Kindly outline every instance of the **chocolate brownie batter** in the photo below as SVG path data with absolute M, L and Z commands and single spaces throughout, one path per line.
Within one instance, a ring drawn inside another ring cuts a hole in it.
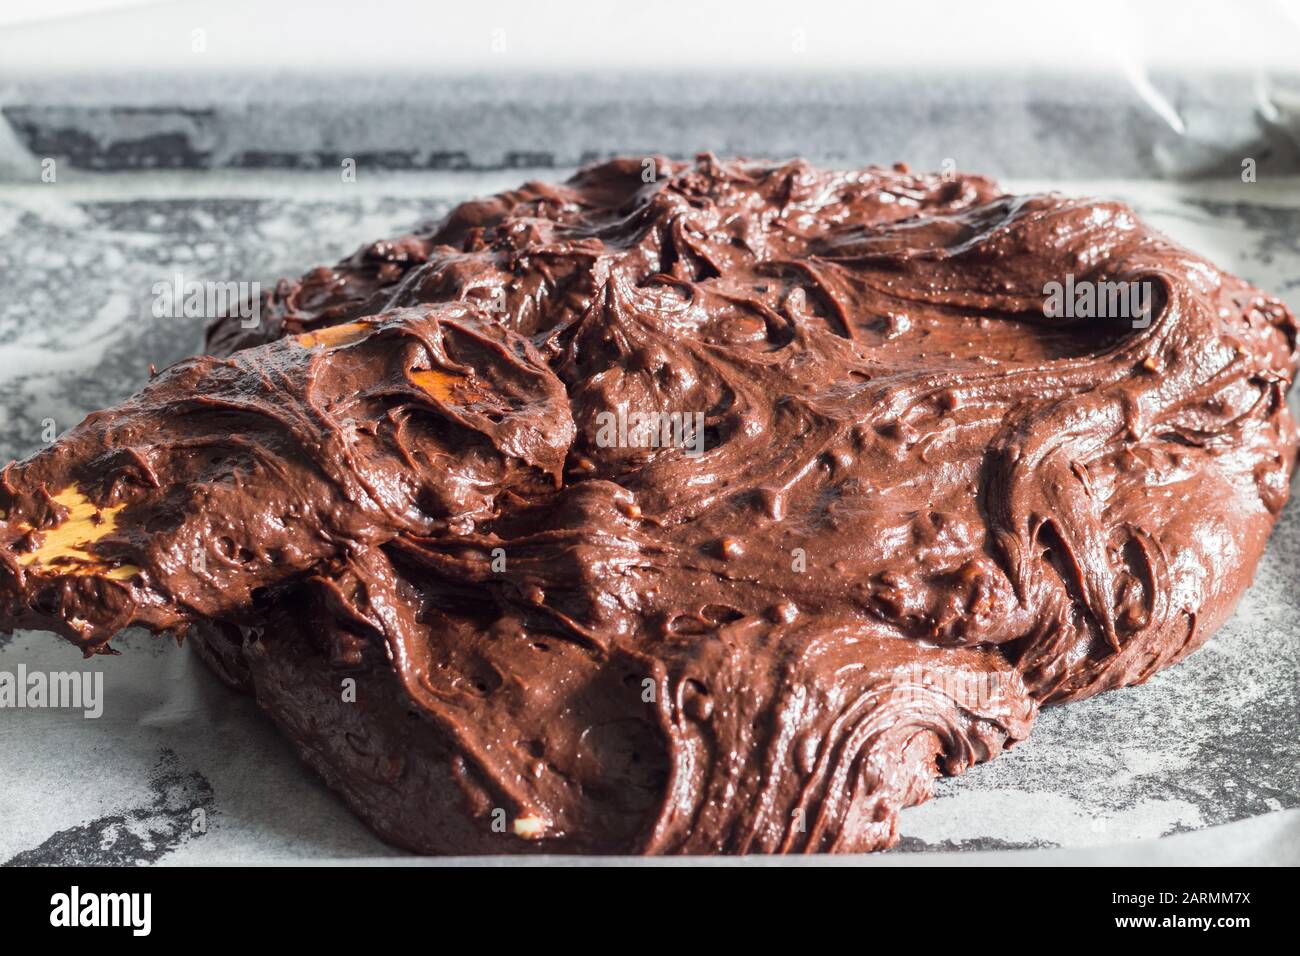
M 1142 681 L 1203 643 L 1247 585 L 1287 493 L 1297 436 L 1283 397 L 1296 367 L 1296 323 L 1284 305 L 1149 229 L 1122 203 L 1005 194 L 988 178 L 720 161 L 706 155 L 693 164 L 621 159 L 459 207 L 436 229 L 378 243 L 267 295 L 259 328 L 217 322 L 206 355 L 177 363 L 120 406 L 91 416 L 53 446 L 0 472 L 0 627 L 46 627 L 97 653 L 126 625 L 194 636 L 203 656 L 227 681 L 248 688 L 314 767 L 384 837 L 420 851 L 721 853 L 873 850 L 894 843 L 899 808 L 924 800 L 937 773 L 957 774 L 1026 736 L 1039 707 Z M 1097 294 L 1045 309 L 1051 284 Z

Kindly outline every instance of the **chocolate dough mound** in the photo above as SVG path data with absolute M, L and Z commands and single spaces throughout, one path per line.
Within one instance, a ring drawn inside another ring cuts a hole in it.
M 93 415 L 50 448 L 0 472 L 0 625 L 52 628 L 93 653 L 128 624 L 193 635 L 205 660 L 229 682 L 249 689 L 313 767 L 385 838 L 418 851 L 704 853 L 865 851 L 893 844 L 900 807 L 925 800 L 938 773 L 957 774 L 1027 736 L 1038 708 L 1141 682 L 1202 644 L 1245 589 L 1287 494 L 1297 435 L 1284 401 L 1296 364 L 1296 321 L 1282 304 L 1144 226 L 1126 205 L 1051 195 L 1007 196 L 986 177 L 914 175 L 903 167 L 840 172 L 703 157 L 693 164 L 625 159 L 588 168 L 563 185 L 535 184 L 459 207 L 438 228 L 375 244 L 265 296 L 258 328 L 221 320 L 210 331 L 209 354 L 173 365 L 121 406 Z

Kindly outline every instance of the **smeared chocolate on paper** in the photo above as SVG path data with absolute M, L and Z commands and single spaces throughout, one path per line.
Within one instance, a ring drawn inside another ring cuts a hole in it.
M 1142 681 L 1203 643 L 1246 586 L 1287 493 L 1297 439 L 1283 397 L 1294 373 L 1296 324 L 1285 306 L 1145 227 L 1124 204 L 1004 194 L 985 177 L 914 175 L 901 168 L 838 172 L 701 157 L 694 165 L 623 159 L 459 207 L 437 229 L 370 245 L 342 263 L 281 284 L 262 302 L 262 323 L 217 322 L 206 355 L 173 365 L 128 402 L 89 418 L 50 448 L 0 473 L 0 626 L 48 627 L 95 652 L 128 623 L 193 634 L 203 656 L 227 681 L 248 688 L 312 764 L 382 836 L 423 852 L 756 852 L 872 850 L 894 842 L 899 808 L 925 799 L 937 773 L 958 773 L 1027 735 L 1037 708 Z M 1045 315 L 1044 290 L 1052 283 L 1146 283 L 1149 315 Z M 705 422 L 700 442 L 657 423 L 695 421 Z

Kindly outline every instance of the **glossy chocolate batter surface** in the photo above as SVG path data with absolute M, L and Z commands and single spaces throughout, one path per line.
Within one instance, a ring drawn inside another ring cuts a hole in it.
M 703 157 L 692 165 L 625 159 L 589 168 L 564 185 L 537 184 L 460 207 L 436 230 L 373 244 L 337 266 L 278 284 L 251 331 L 232 319 L 211 329 L 210 353 L 164 370 L 139 394 L 0 474 L 0 625 L 52 628 L 93 652 L 129 623 L 195 636 L 203 656 L 229 681 L 249 688 L 313 766 L 386 838 L 425 852 L 755 852 L 872 850 L 894 842 L 898 809 L 926 798 L 937 773 L 958 773 L 1027 735 L 1038 707 L 1141 681 L 1203 643 L 1247 584 L 1287 492 L 1297 436 L 1283 399 L 1295 369 L 1295 321 L 1283 305 L 1150 230 L 1123 204 L 1004 194 L 987 178 L 916 176 L 901 168 L 838 172 Z M 1095 309 L 1071 294 L 1069 316 L 1045 302 L 1051 287 L 1143 290 Z

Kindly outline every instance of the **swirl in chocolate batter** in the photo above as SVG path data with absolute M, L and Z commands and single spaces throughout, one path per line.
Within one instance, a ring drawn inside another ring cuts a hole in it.
M 1203 643 L 1248 583 L 1287 492 L 1297 437 L 1283 398 L 1295 370 L 1296 324 L 1285 306 L 1145 227 L 1122 203 L 1005 195 L 988 178 L 720 161 L 706 155 L 691 165 L 660 160 L 649 184 L 637 159 L 594 165 L 563 185 L 536 184 L 459 207 L 437 229 L 371 245 L 342 263 L 278 285 L 262 304 L 262 327 L 217 322 L 206 355 L 173 365 L 120 407 L 93 415 L 55 445 L 0 474 L 0 625 L 52 628 L 93 653 L 129 623 L 194 636 L 204 658 L 228 681 L 248 688 L 314 766 L 382 836 L 422 852 L 763 852 L 872 850 L 894 843 L 899 808 L 925 799 L 937 773 L 959 773 L 1027 735 L 1038 707 L 1142 681 Z M 1046 317 L 1044 288 L 1070 281 L 1146 283 L 1153 291 L 1150 322 Z M 675 441 L 597 440 L 607 416 L 701 415 L 702 444 Z M 355 704 L 338 694 L 343 676 L 358 680 Z

